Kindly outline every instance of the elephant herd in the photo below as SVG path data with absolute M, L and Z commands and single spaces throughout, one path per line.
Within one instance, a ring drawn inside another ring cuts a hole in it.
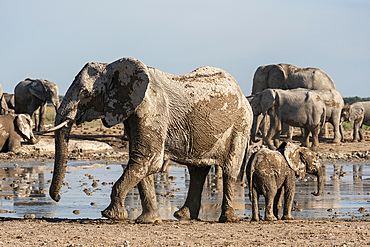
M 330 77 L 320 69 L 310 68 L 300 68 L 292 65 L 284 64 L 261 66 L 256 71 L 253 81 L 252 97 L 245 97 L 235 79 L 227 72 L 217 68 L 205 66 L 184 75 L 173 75 L 147 66 L 137 59 L 123 58 L 111 63 L 87 63 L 76 76 L 59 106 L 57 90 L 53 92 L 44 85 L 53 83 L 43 80 L 26 80 L 18 85 L 15 90 L 15 113 L 20 112 L 21 105 L 28 105 L 23 111 L 31 115 L 37 105 L 48 100 L 52 102 L 57 110 L 55 121 L 55 159 L 53 177 L 49 193 L 52 199 L 59 202 L 68 159 L 68 144 L 72 126 L 100 118 L 105 127 L 110 127 L 123 122 L 129 145 L 129 161 L 122 175 L 113 186 L 108 207 L 102 212 L 103 216 L 112 219 L 124 219 L 128 217 L 124 202 L 128 192 L 134 187 L 138 188 L 142 205 L 142 213 L 135 222 L 144 223 L 162 222 L 157 207 L 153 175 L 161 169 L 164 162 L 170 160 L 188 166 L 190 177 L 188 194 L 184 205 L 173 214 L 179 220 L 197 219 L 200 211 L 203 186 L 211 166 L 216 165 L 221 168 L 223 180 L 223 197 L 219 222 L 236 222 L 238 218 L 233 208 L 234 188 L 238 178 L 243 178 L 245 171 L 249 182 L 250 195 L 254 210 L 252 219 L 258 220 L 258 195 L 266 196 L 266 211 L 265 218 L 269 220 L 280 219 L 279 213 L 284 195 L 283 219 L 292 219 L 290 212 L 295 186 L 295 177 L 308 173 L 318 175 L 318 192 L 314 195 L 319 195 L 322 190 L 322 170 L 314 152 L 310 149 L 287 142 L 279 143 L 279 136 L 283 125 L 302 128 L 304 137 L 303 145 L 308 147 L 308 135 L 312 133 L 314 151 L 318 145 L 318 135 L 325 122 L 330 122 L 334 127 L 334 143 L 342 140 L 340 123 L 344 118 L 353 119 L 354 112 L 366 111 L 366 105 L 348 107 L 347 113 L 342 116 L 343 100 Z M 253 141 L 261 128 L 263 140 L 270 149 L 264 148 L 254 153 L 248 161 L 248 151 L 251 138 Z M 271 160 L 277 161 L 272 164 L 280 168 L 281 174 L 274 174 L 276 169 L 271 167 Z M 37 96 L 36 89 L 47 92 L 44 98 Z M 366 124 L 370 119 L 364 118 L 360 121 Z M 42 129 L 44 123 L 39 123 L 38 130 Z M 360 130 L 360 140 L 363 135 Z

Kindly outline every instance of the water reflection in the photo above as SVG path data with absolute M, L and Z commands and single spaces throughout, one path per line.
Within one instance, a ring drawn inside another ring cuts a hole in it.
M 48 195 L 49 184 L 53 163 L 49 162 L 34 162 L 0 163 L 0 217 L 15 217 L 22 218 L 26 214 L 33 214 L 37 217 L 84 218 L 101 218 L 100 212 L 109 204 L 109 198 L 113 182 L 117 180 L 123 171 L 125 164 L 113 162 L 93 162 L 69 161 L 64 185 L 61 191 L 62 200 L 56 204 Z M 370 199 L 370 165 L 366 163 L 349 164 L 345 163 L 323 163 L 324 179 L 324 196 L 314 197 L 310 193 L 317 190 L 317 184 L 316 177 L 307 177 L 301 180 L 297 180 L 294 206 L 296 210 L 292 213 L 295 218 L 348 217 L 361 216 L 369 212 L 359 212 L 358 209 L 362 207 L 369 211 Z M 174 219 L 173 213 L 185 203 L 189 179 L 187 167 L 171 164 L 164 172 L 156 174 L 154 178 L 160 216 L 164 219 Z M 217 168 L 213 166 L 206 180 L 202 196 L 202 205 L 199 218 L 206 220 L 218 219 L 220 214 L 222 198 L 222 176 Z M 248 194 L 248 187 L 244 185 L 236 185 L 235 196 L 235 206 L 236 212 L 241 218 L 247 215 L 251 215 L 251 205 Z M 138 191 L 135 187 L 127 196 L 125 204 L 128 208 L 129 219 L 134 219 L 141 214 L 141 204 Z M 73 210 L 79 210 L 81 214 L 74 214 Z M 259 204 L 264 205 L 262 196 Z M 261 207 L 261 215 L 265 214 Z

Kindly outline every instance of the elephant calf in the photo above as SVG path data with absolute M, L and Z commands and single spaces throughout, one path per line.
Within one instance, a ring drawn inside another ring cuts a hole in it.
M 295 192 L 295 180 L 296 176 L 303 177 L 306 172 L 317 176 L 318 180 L 318 192 L 312 194 L 316 196 L 322 194 L 323 180 L 323 173 L 322 168 L 315 153 L 308 148 L 300 147 L 294 144 L 284 141 L 276 151 L 265 148 L 260 149 L 251 156 L 247 165 L 247 176 L 249 188 L 249 194 L 252 205 L 252 221 L 259 221 L 258 199 L 261 194 L 265 197 L 265 220 L 270 221 L 280 219 L 280 212 L 282 204 L 282 197 L 284 194 L 284 200 L 283 219 L 288 220 L 294 219 L 291 214 L 291 210 Z
M 362 130 L 362 126 L 363 124 L 368 125 L 370 125 L 370 102 L 357 102 L 350 105 L 345 105 L 347 106 L 343 107 L 341 115 L 342 121 L 353 121 L 354 123 L 353 136 L 353 142 L 357 142 L 358 140 L 358 135 L 360 139 L 360 141 L 364 141 L 364 136 Z
M 32 132 L 32 120 L 28 114 L 6 114 L 0 116 L 0 148 L 1 152 L 6 152 L 8 151 L 17 152 L 21 146 L 22 140 L 27 140 L 30 144 L 34 144 L 38 142 L 38 139 L 35 138 Z

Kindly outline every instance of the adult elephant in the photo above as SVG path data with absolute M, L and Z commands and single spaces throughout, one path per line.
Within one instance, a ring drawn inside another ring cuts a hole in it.
M 320 125 L 325 122 L 326 114 L 326 107 L 324 102 L 315 90 L 297 89 L 293 90 L 271 89 L 267 89 L 254 96 L 251 104 L 253 111 L 253 119 L 252 136 L 255 136 L 258 126 L 258 119 L 256 116 L 261 115 L 268 115 L 270 120 L 270 127 L 266 136 L 264 136 L 264 141 L 270 149 L 276 149 L 279 145 L 282 122 L 291 126 L 304 128 L 304 137 L 302 141 L 302 144 L 307 147 L 309 146 L 309 133 L 312 133 L 312 148 L 313 150 L 317 149 L 319 142 L 318 138 L 320 130 Z M 274 143 L 273 145 L 272 139 L 274 139 Z
M 101 213 L 104 217 L 115 219 L 123 219 L 128 216 L 124 204 L 125 198 L 130 189 L 137 185 L 142 203 L 142 214 L 135 220 L 140 223 L 160 222 L 154 187 L 153 174 L 161 169 L 163 161 L 168 159 L 188 166 L 190 177 L 189 192 L 184 206 L 175 213 L 175 217 L 181 220 L 197 219 L 199 214 L 203 186 L 211 165 L 219 165 L 223 171 L 223 200 L 219 222 L 233 222 L 238 220 L 233 207 L 234 189 L 236 180 L 241 167 L 248 142 L 252 119 L 252 114 L 250 106 L 233 77 L 221 69 L 209 67 L 201 67 L 188 74 L 179 76 L 170 74 L 148 67 L 141 62 L 131 58 L 123 58 L 109 64 L 99 63 L 87 63 L 79 73 L 68 90 L 58 110 L 55 122 L 55 140 L 56 144 L 54 169 L 50 195 L 56 201 L 60 200 L 59 193 L 63 183 L 68 155 L 68 142 L 72 124 L 78 124 L 100 118 L 107 128 L 122 122 L 129 141 L 129 159 L 127 167 L 112 189 L 110 205 Z
M 329 75 L 320 69 L 316 68 L 302 68 L 294 65 L 281 63 L 279 64 L 263 65 L 258 67 L 254 75 L 252 89 L 252 95 L 256 95 L 255 94 L 269 88 L 276 89 L 288 89 L 303 88 L 315 90 L 326 90 L 335 89 L 335 85 L 333 81 Z
M 59 92 L 58 88 L 56 84 L 47 80 L 39 79 L 30 79 L 28 78 L 18 83 L 14 90 L 15 108 L 15 113 L 27 113 L 32 117 L 33 113 L 40 107 L 38 119 L 35 116 L 36 131 L 41 131 L 45 129 L 44 125 L 46 114 L 46 104 L 48 101 L 52 103 L 56 111 L 59 106 Z
M 35 144 L 39 141 L 34 136 L 32 130 L 32 120 L 28 114 L 6 114 L 4 115 L 0 115 L 0 152 L 7 152 L 9 151 L 16 152 L 20 149 L 22 140 L 26 140 L 29 144 Z
M 329 75 L 320 69 L 316 68 L 303 68 L 289 64 L 280 63 L 280 64 L 263 65 L 258 67 L 253 78 L 252 95 L 258 94 L 257 93 L 269 88 L 276 89 L 292 89 L 301 88 L 315 90 L 335 90 L 335 84 Z M 343 138 L 337 134 L 340 132 L 336 121 L 335 123 L 334 130 L 335 135 L 333 141 L 335 143 L 339 142 Z M 322 129 L 323 133 L 324 138 L 327 133 L 327 127 Z M 292 131 L 288 135 L 288 139 L 292 139 Z M 264 126 L 264 123 L 257 122 L 260 126 Z
M 359 137 L 360 142 L 361 141 L 365 141 L 362 129 L 362 125 L 364 124 L 366 125 L 370 125 L 370 102 L 357 102 L 350 105 L 347 105 L 343 107 L 341 115 L 342 119 L 342 121 L 353 121 L 354 123 L 353 134 L 353 142 L 357 142 Z
M 341 117 L 342 109 L 344 106 L 344 101 L 341 95 L 338 91 L 334 89 L 329 89 L 331 90 L 314 90 L 315 93 L 318 94 L 325 104 L 326 108 L 326 117 L 325 122 L 329 122 L 333 125 L 334 133 L 334 137 L 332 141 L 334 143 L 338 143 L 342 141 L 343 139 L 343 132 L 341 124 Z M 305 92 L 308 90 L 304 89 L 299 89 L 294 89 L 290 91 L 295 92 L 301 91 Z

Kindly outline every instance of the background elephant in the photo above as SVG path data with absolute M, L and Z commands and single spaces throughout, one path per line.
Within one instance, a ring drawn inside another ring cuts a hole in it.
M 4 96 L 4 95 L 1 85 L 0 86 L 0 115 L 2 115 L 10 113 L 10 111 L 8 107 L 8 105 Z
M 56 111 L 59 106 L 59 92 L 58 88 L 56 84 L 47 80 L 39 79 L 29 79 L 29 78 L 18 83 L 14 90 L 15 106 L 15 113 L 27 113 L 32 117 L 33 113 L 40 107 L 39 115 L 38 120 L 35 115 L 35 122 L 36 130 L 40 131 L 44 129 L 45 116 L 46 112 L 46 104 L 48 101 L 52 103 Z
M 258 125 L 258 120 L 257 116 L 261 114 L 270 116 L 270 126 L 267 135 L 264 137 L 264 141 L 270 149 L 275 149 L 279 144 L 281 128 L 282 122 L 292 126 L 305 128 L 302 144 L 307 147 L 309 146 L 309 134 L 311 131 L 313 137 L 312 146 L 313 150 L 317 148 L 319 143 L 318 137 L 320 130 L 320 124 L 325 122 L 326 114 L 326 110 L 325 103 L 315 91 L 302 89 L 298 90 L 267 89 L 254 96 L 251 104 L 253 111 L 253 119 L 252 136 L 255 136 Z M 275 147 L 272 142 L 273 137 L 275 144 Z
M 364 141 L 364 137 L 362 129 L 362 125 L 364 124 L 366 125 L 370 125 L 370 102 L 357 102 L 350 105 L 347 105 L 343 107 L 342 112 L 342 121 L 353 121 L 354 123 L 353 136 L 353 142 L 357 142 L 358 140 L 358 135 L 360 139 L 360 141 Z
M 335 143 L 339 143 L 344 138 L 341 123 L 341 116 L 342 108 L 344 107 L 344 103 L 343 99 L 341 95 L 338 91 L 334 89 L 329 89 L 331 90 L 314 90 L 315 93 L 318 94 L 325 104 L 326 108 L 326 118 L 325 122 L 329 122 L 333 125 L 334 133 L 334 137 L 332 141 Z M 293 92 L 301 90 L 304 92 L 308 91 L 305 89 L 295 89 L 291 90 Z
M 303 68 L 293 65 L 280 63 L 280 64 L 263 65 L 258 67 L 253 78 L 252 95 L 258 94 L 257 93 L 269 88 L 274 89 L 291 89 L 302 88 L 314 90 L 328 90 L 335 89 L 335 85 L 333 81 L 328 74 L 320 69 L 316 68 Z M 291 127 L 290 130 L 292 132 L 288 132 L 288 128 L 284 126 L 284 130 L 288 135 L 288 139 L 291 140 L 293 135 Z M 327 130 L 327 126 L 321 130 L 323 131 L 322 135 L 326 138 Z M 334 137 L 335 143 L 342 138 Z M 259 126 L 265 126 L 264 121 Z
M 282 64 L 275 64 L 259 66 L 256 71 L 254 75 L 252 89 L 252 95 L 256 95 L 255 94 L 269 88 L 276 89 L 288 89 L 303 88 L 315 90 L 326 90 L 335 89 L 335 85 L 333 81 L 330 76 L 320 69 L 316 68 L 302 68 L 294 65 L 286 64 L 280 63 Z
M 295 193 L 295 177 L 303 177 L 306 172 L 317 176 L 318 183 L 317 188 L 318 192 L 312 194 L 316 196 L 322 194 L 323 184 L 323 173 L 321 165 L 315 153 L 306 148 L 300 147 L 294 144 L 283 142 L 281 146 L 275 151 L 263 148 L 254 153 L 249 160 L 247 166 L 247 176 L 249 187 L 249 194 L 252 205 L 252 221 L 259 221 L 258 199 L 261 194 L 265 197 L 265 220 L 275 220 L 280 219 L 280 215 L 283 193 L 284 199 L 283 220 L 289 220 L 293 219 L 291 212 L 292 205 Z
M 81 70 L 68 90 L 58 110 L 55 122 L 55 138 L 56 144 L 54 169 L 50 195 L 56 201 L 60 200 L 59 192 L 63 183 L 68 155 L 68 141 L 72 125 L 100 118 L 107 128 L 122 122 L 129 141 L 129 159 L 127 167 L 112 189 L 110 205 L 102 212 L 102 216 L 113 219 L 123 219 L 127 217 L 127 212 L 124 206 L 126 195 L 137 184 L 143 208 L 141 215 L 137 218 L 137 222 L 161 222 L 157 207 L 156 196 L 154 188 L 153 175 L 161 169 L 163 161 L 168 159 L 189 166 L 190 179 L 188 195 L 184 206 L 175 213 L 175 217 L 182 220 L 194 219 L 198 218 L 201 202 L 201 194 L 206 177 L 212 165 L 219 165 L 223 171 L 223 188 L 224 192 L 220 222 L 237 221 L 237 217 L 233 208 L 233 203 L 235 182 L 243 162 L 245 151 L 248 143 L 252 119 L 252 114 L 250 106 L 233 77 L 223 70 L 210 67 L 201 67 L 188 74 L 179 76 L 170 74 L 148 67 L 138 60 L 127 58 L 122 58 L 110 64 L 98 63 L 88 63 Z
M 34 136 L 32 130 L 32 120 L 28 114 L 7 114 L 3 115 L 0 115 L 0 148 L 1 152 L 6 152 L 8 151 L 17 152 L 21 146 L 21 142 L 24 140 L 28 141 L 31 144 L 36 144 L 38 140 Z
M 9 111 L 15 111 L 15 101 L 14 94 L 4 93 L 3 94 L 4 98 L 7 104 Z

